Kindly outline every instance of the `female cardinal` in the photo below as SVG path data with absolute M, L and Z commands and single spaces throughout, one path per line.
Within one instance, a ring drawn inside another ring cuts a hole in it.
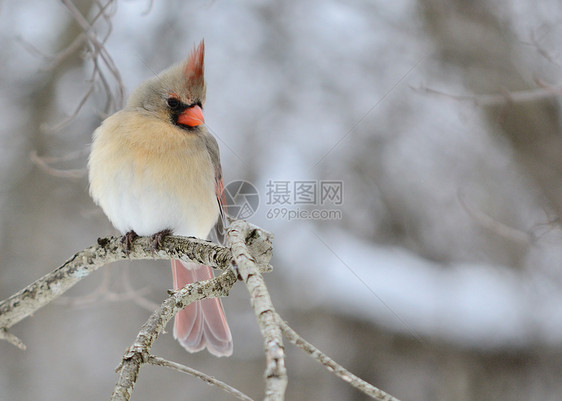
M 136 235 L 152 236 L 155 246 L 168 234 L 206 238 L 214 227 L 218 238 L 223 238 L 223 184 L 218 144 L 205 127 L 202 110 L 206 95 L 204 76 L 204 44 L 202 40 L 185 62 L 171 67 L 140 85 L 131 95 L 124 109 L 107 118 L 95 132 L 88 165 L 91 196 L 122 235 L 127 248 Z M 187 351 L 196 352 L 206 348 L 215 356 L 228 356 L 232 354 L 232 338 L 220 300 L 215 298 L 202 300 L 190 305 L 175 316 L 174 336 Z M 209 266 L 172 260 L 174 290 L 183 287 L 188 283 L 213 278 L 212 271 Z

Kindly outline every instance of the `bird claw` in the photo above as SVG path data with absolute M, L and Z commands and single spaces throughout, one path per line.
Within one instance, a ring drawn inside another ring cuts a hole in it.
M 126 255 L 128 257 L 132 248 L 133 242 L 138 236 L 135 231 L 132 230 L 128 232 L 121 238 L 121 243 L 123 244 L 125 249 Z
M 151 236 L 152 245 L 153 251 L 155 251 L 159 250 L 162 246 L 162 242 L 163 238 L 167 236 L 172 234 L 172 230 L 170 229 L 165 229 Z

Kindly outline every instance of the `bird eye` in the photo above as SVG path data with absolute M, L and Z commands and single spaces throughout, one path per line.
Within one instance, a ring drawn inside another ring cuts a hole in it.
M 167 101 L 168 106 L 172 109 L 177 109 L 179 106 L 180 108 L 181 103 L 179 99 L 172 97 L 170 98 L 168 98 Z

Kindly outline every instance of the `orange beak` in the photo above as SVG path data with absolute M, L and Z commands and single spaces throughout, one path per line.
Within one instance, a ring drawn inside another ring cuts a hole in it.
M 202 109 L 197 105 L 185 109 L 178 117 L 177 123 L 183 125 L 194 127 L 199 125 L 204 124 L 204 119 Z

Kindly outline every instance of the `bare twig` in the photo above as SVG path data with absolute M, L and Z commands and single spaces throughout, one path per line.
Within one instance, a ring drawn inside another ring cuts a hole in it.
M 45 69 L 54 69 L 66 59 L 72 55 L 82 47 L 87 41 L 87 36 L 83 33 L 75 38 L 71 43 L 52 57 L 45 56 L 49 61 L 49 66 Z M 105 12 L 106 8 L 108 8 L 112 1 L 110 1 L 104 6 L 100 6 L 98 2 L 95 3 L 101 8 L 96 15 L 92 18 L 91 25 L 95 24 L 99 18 L 103 16 L 105 21 L 111 24 L 110 20 Z M 112 31 L 109 28 L 108 31 Z
M 30 151 L 30 160 L 36 165 L 43 170 L 49 174 L 53 176 L 65 178 L 83 178 L 86 174 L 86 169 L 58 169 L 50 166 L 46 160 L 46 159 L 39 156 L 36 151 Z
M 172 293 L 151 315 L 141 329 L 132 345 L 127 349 L 118 368 L 119 376 L 111 397 L 111 401 L 128 401 L 132 394 L 141 366 L 149 361 L 149 353 L 152 346 L 169 321 L 173 318 L 176 313 L 191 303 L 205 298 L 225 296 L 237 280 L 232 270 L 227 270 L 215 278 L 190 284 L 179 290 Z
M 76 254 L 61 266 L 0 303 L 0 329 L 6 330 L 61 295 L 82 279 L 105 264 L 128 258 L 122 246 L 120 237 L 98 238 L 98 245 L 90 247 Z M 128 259 L 177 259 L 187 261 L 191 260 L 221 269 L 229 268 L 232 262 L 231 252 L 228 248 L 197 239 L 174 236 L 169 236 L 163 240 L 161 249 L 154 252 L 150 238 L 142 237 L 135 239 Z
M 23 37 L 20 35 L 16 35 L 15 38 L 16 42 L 17 42 L 31 55 L 35 57 L 39 57 L 43 59 L 49 59 L 49 55 L 48 55 L 42 51 L 32 43 L 28 41 Z
M 252 245 L 262 246 L 271 242 L 272 235 L 244 221 L 240 220 L 231 223 L 227 231 L 227 241 L 231 248 L 233 258 L 239 274 L 246 285 L 251 298 L 251 304 L 258 321 L 258 324 L 264 338 L 264 346 L 266 354 L 266 363 L 265 378 L 266 382 L 265 395 L 265 401 L 283 400 L 288 380 L 284 361 L 285 355 L 282 340 L 282 334 L 276 319 L 276 313 L 272 303 L 264 280 L 257 266 L 262 255 L 269 255 L 271 250 L 267 248 L 263 251 L 255 248 L 251 251 Z
M 521 42 L 523 43 L 535 47 L 538 53 L 544 57 L 548 61 L 558 67 L 562 67 L 562 65 L 558 59 L 559 55 L 554 53 L 546 48 L 540 44 L 539 40 L 534 32 L 531 32 L 530 42 L 526 43 L 527 42 Z
M 90 146 L 85 146 L 85 147 L 74 151 L 68 152 L 63 155 L 59 156 L 39 156 L 37 150 L 32 150 L 30 153 L 41 159 L 45 163 L 49 164 L 65 162 L 78 160 L 82 160 L 89 155 L 90 151 Z
M 190 284 L 174 292 L 153 312 L 141 329 L 132 345 L 127 349 L 118 368 L 119 376 L 112 395 L 111 401 L 129 401 L 141 367 L 145 362 L 165 366 L 201 377 L 204 375 L 183 366 L 150 355 L 150 349 L 174 315 L 191 303 L 205 298 L 227 296 L 230 289 L 240 276 L 248 288 L 253 309 L 263 336 L 266 355 L 265 401 L 283 400 L 288 380 L 284 361 L 285 355 L 282 340 L 283 334 L 292 342 L 316 359 L 343 380 L 379 401 L 397 401 L 396 399 L 362 380 L 339 365 L 295 333 L 277 314 L 274 308 L 261 273 L 272 269 L 269 264 L 272 254 L 271 234 L 244 221 L 234 221 L 229 226 L 227 236 L 231 249 L 202 240 L 175 236 L 164 237 L 160 250 L 154 250 L 152 240 L 147 237 L 140 237 L 134 240 L 128 259 L 176 259 L 186 261 L 194 261 L 225 270 L 220 276 L 211 279 Z M 127 258 L 120 237 L 98 238 L 98 244 L 78 253 L 62 266 L 0 303 L 0 339 L 6 340 L 22 349 L 26 346 L 7 330 L 12 326 L 62 294 L 80 280 L 102 265 Z M 237 390 L 231 388 L 241 400 L 251 400 Z M 212 382 L 216 379 L 205 377 L 205 381 Z
M 78 36 L 74 41 L 52 58 L 52 65 L 55 66 L 77 51 L 84 43 L 89 49 L 87 55 L 92 61 L 93 67 L 91 76 L 88 80 L 89 84 L 88 88 L 71 114 L 53 126 L 42 125 L 42 129 L 47 132 L 57 131 L 72 122 L 82 109 L 84 105 L 93 93 L 97 82 L 101 83 L 106 94 L 106 101 L 105 114 L 114 111 L 122 107 L 124 98 L 124 85 L 119 72 L 111 56 L 105 47 L 106 42 L 112 31 L 111 15 L 113 11 L 108 11 L 114 4 L 114 0 L 108 0 L 104 5 L 99 1 L 94 2 L 100 9 L 89 22 L 81 13 L 72 0 L 61 0 L 84 33 Z M 107 27 L 107 32 L 102 37 L 94 30 L 94 24 L 102 18 Z M 117 94 L 113 92 L 106 76 L 107 71 L 117 84 Z
M 555 97 L 562 95 L 562 85 L 554 85 L 550 86 L 543 86 L 534 89 L 514 91 L 505 91 L 499 94 L 469 95 L 454 95 L 445 93 L 434 89 L 423 87 L 413 89 L 433 95 L 444 97 L 458 101 L 463 101 L 470 102 L 478 106 L 486 106 L 499 105 L 507 103 L 511 103 L 530 102 Z
M 54 301 L 56 304 L 69 306 L 78 308 L 90 305 L 98 302 L 101 298 L 106 296 L 109 292 L 109 288 L 111 283 L 111 268 L 107 267 L 109 268 L 103 270 L 102 275 L 102 281 L 98 287 L 93 291 L 89 294 L 75 297 L 62 296 Z
M 94 86 L 93 81 L 86 92 L 78 103 L 73 112 L 68 116 L 57 123 L 53 125 L 41 124 L 41 130 L 45 133 L 51 133 L 56 132 L 63 128 L 72 122 L 76 117 L 79 113 L 86 102 L 94 91 Z
M 17 337 L 11 333 L 9 332 L 7 328 L 1 328 L 0 331 L 0 340 L 5 340 L 22 350 L 26 350 L 26 347 L 24 343 Z
M 80 34 L 65 48 L 53 56 L 49 58 L 49 65 L 43 68 L 41 71 L 53 70 L 63 63 L 66 59 L 70 57 L 82 47 L 86 41 L 87 38 L 85 34 Z
M 122 277 L 123 289 L 126 291 L 123 295 L 130 299 L 137 305 L 143 308 L 148 311 L 152 311 L 157 308 L 158 304 L 146 298 L 145 295 L 148 295 L 151 291 L 150 287 L 145 287 L 141 289 L 134 289 L 132 283 L 131 284 L 130 271 L 129 267 L 122 270 Z
M 229 290 L 237 279 L 233 270 L 229 269 L 216 278 L 189 284 L 183 288 L 172 293 L 150 317 L 142 328 L 133 344 L 127 349 L 118 368 L 119 377 L 110 400 L 115 401 L 128 401 L 134 388 L 141 366 L 149 361 L 150 349 L 169 320 L 179 311 L 183 309 L 192 302 L 211 297 L 227 296 Z M 240 273 L 251 271 L 251 276 L 261 276 L 260 271 L 270 270 L 269 262 L 272 253 L 271 236 L 256 228 L 251 229 L 248 223 L 243 221 L 233 223 L 235 230 L 231 235 L 232 239 L 232 257 L 221 261 L 228 260 L 231 264 L 235 262 L 242 265 Z M 267 338 L 266 347 L 268 354 L 267 383 L 276 383 L 284 374 L 286 384 L 286 374 L 284 370 L 282 344 L 268 333 L 263 335 Z M 268 332 L 272 323 L 281 334 L 279 328 L 275 324 L 275 318 L 272 314 L 273 323 L 267 322 Z M 241 258 L 252 259 L 250 270 Z M 264 318 L 255 311 L 261 328 Z M 256 287 L 254 292 L 250 291 L 251 295 L 258 295 L 260 289 Z M 275 391 L 273 393 L 283 396 L 283 392 Z M 271 389 L 266 385 L 266 396 Z M 252 305 L 261 305 L 259 300 Z M 266 292 L 262 297 L 270 298 Z M 284 398 L 265 398 L 273 400 Z M 271 305 L 270 312 L 274 313 Z M 265 313 L 266 308 L 261 307 Z M 210 265 L 203 261 L 199 262 Z
M 277 321 L 283 333 L 288 340 L 323 365 L 330 371 L 347 383 L 373 398 L 379 401 L 399 401 L 398 399 L 390 395 L 368 383 L 353 374 L 323 353 L 296 333 L 288 324 L 277 315 Z
M 529 246 L 534 240 L 532 233 L 528 233 L 522 230 L 516 229 L 505 224 L 495 219 L 481 211 L 477 210 L 468 204 L 463 193 L 459 191 L 458 196 L 459 201 L 464 210 L 481 226 L 501 236 L 522 246 Z
M 147 286 L 140 289 L 133 288 L 128 275 L 128 269 L 121 269 L 122 280 L 119 286 L 123 291 L 115 291 L 110 288 L 110 284 L 113 282 L 112 271 L 109 267 L 103 271 L 103 279 L 99 286 L 88 295 L 72 297 L 62 296 L 53 302 L 57 304 L 62 305 L 66 305 L 77 308 L 85 307 L 102 302 L 121 302 L 130 300 L 141 307 L 151 312 L 158 307 L 158 304 L 143 297 L 151 292 L 151 288 Z
M 167 367 L 174 370 L 191 375 L 200 379 L 210 385 L 215 386 L 243 401 L 253 401 L 253 399 L 231 386 L 213 377 L 191 368 L 162 358 L 151 355 L 149 355 L 147 363 L 159 366 Z

